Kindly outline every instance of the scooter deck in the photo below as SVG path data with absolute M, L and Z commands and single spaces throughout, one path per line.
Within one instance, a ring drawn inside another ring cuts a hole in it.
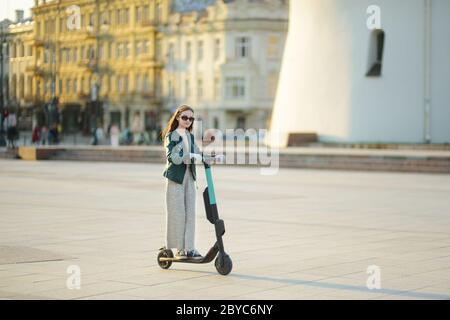
M 160 257 L 159 260 L 162 261 L 167 261 L 183 263 L 194 263 L 199 264 L 208 263 L 212 261 L 216 256 L 219 251 L 217 244 L 211 248 L 205 256 L 201 259 L 196 259 L 192 258 L 182 259 L 174 257 L 173 258 L 167 257 Z

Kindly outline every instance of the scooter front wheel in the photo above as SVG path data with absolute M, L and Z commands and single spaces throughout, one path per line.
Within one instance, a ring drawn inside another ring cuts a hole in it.
M 169 269 L 172 264 L 172 261 L 161 261 L 160 258 L 173 258 L 173 254 L 171 250 L 169 249 L 164 249 L 160 250 L 157 257 L 158 265 L 163 269 Z
M 227 255 L 226 254 L 223 256 L 219 254 L 216 258 L 215 261 L 215 266 L 219 274 L 223 275 L 227 275 L 231 272 L 232 268 L 232 262 L 231 258 Z

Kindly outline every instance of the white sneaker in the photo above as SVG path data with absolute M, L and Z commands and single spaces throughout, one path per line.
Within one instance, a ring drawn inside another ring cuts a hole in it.
M 185 250 L 183 249 L 179 250 L 178 250 L 175 256 L 176 259 L 186 259 L 188 258 Z
M 187 257 L 191 259 L 203 259 L 203 256 L 195 249 L 193 250 L 191 250 L 187 252 Z

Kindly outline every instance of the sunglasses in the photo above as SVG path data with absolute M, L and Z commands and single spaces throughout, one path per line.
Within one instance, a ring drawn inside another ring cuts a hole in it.
M 185 121 L 190 120 L 188 121 L 192 122 L 196 119 L 193 117 L 189 117 L 184 115 L 180 117 L 182 118 L 181 119 Z

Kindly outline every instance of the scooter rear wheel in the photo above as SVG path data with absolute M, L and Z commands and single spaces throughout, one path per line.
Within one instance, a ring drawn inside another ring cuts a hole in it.
M 172 264 L 172 261 L 161 261 L 160 259 L 161 257 L 168 258 L 173 258 L 173 254 L 171 250 L 169 249 L 164 249 L 159 252 L 157 257 L 158 265 L 163 269 L 169 269 Z
M 230 273 L 232 269 L 232 262 L 231 258 L 227 255 L 224 255 L 223 258 L 220 254 L 216 257 L 215 262 L 215 266 L 219 274 L 224 275 L 226 275 Z

